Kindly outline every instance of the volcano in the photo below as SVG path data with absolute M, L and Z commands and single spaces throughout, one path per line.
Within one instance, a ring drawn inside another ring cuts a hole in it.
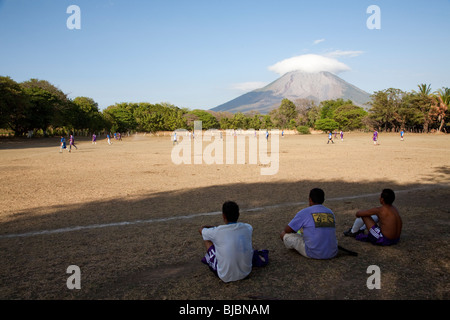
M 350 100 L 355 104 L 367 110 L 369 107 L 368 103 L 371 99 L 370 94 L 347 82 L 334 74 L 327 72 L 309 73 L 301 71 L 292 71 L 282 76 L 265 87 L 246 93 L 230 101 L 211 109 L 216 112 L 227 111 L 232 113 L 256 111 L 262 114 L 267 114 L 273 109 L 278 108 L 284 98 L 288 99 L 294 102 L 298 99 L 306 99 L 315 101 L 317 104 L 325 100 L 332 100 L 341 98 L 345 100 Z

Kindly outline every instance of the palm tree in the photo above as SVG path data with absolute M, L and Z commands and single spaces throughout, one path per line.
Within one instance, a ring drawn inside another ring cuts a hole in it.
M 418 86 L 419 90 L 418 94 L 419 102 L 419 108 L 423 115 L 423 128 L 424 132 L 428 132 L 428 128 L 431 121 L 432 114 L 430 114 L 430 112 L 432 104 L 432 98 L 431 85 L 429 84 L 421 84 L 419 85 Z
M 431 86 L 430 84 L 426 85 L 428 84 L 421 84 L 417 86 L 419 87 L 419 93 L 424 96 L 429 96 L 431 93 Z
M 448 108 L 450 101 L 450 89 L 448 88 L 441 88 L 443 89 L 438 89 L 436 93 L 433 96 L 433 108 L 434 114 L 437 118 L 438 121 L 440 121 L 440 124 L 438 132 L 442 130 L 445 123 L 446 114 L 448 110 Z

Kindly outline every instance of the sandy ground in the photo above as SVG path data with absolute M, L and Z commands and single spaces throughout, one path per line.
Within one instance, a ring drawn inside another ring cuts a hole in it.
M 279 163 L 279 171 L 273 175 L 261 175 L 261 169 L 269 166 L 263 163 L 251 164 L 246 150 L 246 164 L 173 164 L 171 154 L 173 146 L 168 136 L 161 137 L 137 135 L 109 144 L 102 138 L 94 145 L 89 141 L 78 141 L 76 151 L 59 153 L 58 139 L 0 140 L 0 299 L 96 299 L 203 300 L 210 299 L 233 300 L 297 300 L 336 299 L 341 300 L 390 299 L 407 300 L 420 299 L 445 300 L 450 298 L 450 236 L 450 135 L 431 135 L 407 134 L 402 142 L 397 134 L 380 134 L 379 145 L 373 146 L 370 133 L 346 133 L 343 141 L 337 139 L 334 144 L 327 144 L 327 135 L 289 135 L 279 138 L 279 152 L 271 154 Z M 197 230 L 203 224 L 217 225 L 222 223 L 219 213 L 225 200 L 235 200 L 241 207 L 240 221 L 252 224 L 254 247 L 269 250 L 270 264 L 263 268 L 254 268 L 248 279 L 226 284 L 217 279 L 200 260 L 204 254 L 203 244 Z M 336 259 L 324 261 L 308 259 L 286 249 L 279 238 L 279 233 L 298 211 L 306 205 L 309 190 L 314 187 L 322 187 L 326 195 L 325 205 L 335 211 L 337 222 L 336 231 L 339 245 L 359 253 L 356 258 L 341 251 Z M 395 246 L 382 248 L 358 242 L 341 234 L 353 223 L 356 210 L 377 206 L 379 192 L 388 187 L 397 192 L 396 205 L 402 215 L 404 226 L 401 242 Z M 66 283 L 70 275 L 66 272 L 69 265 L 78 265 L 81 271 L 81 289 L 68 290 Z M 367 289 L 367 267 L 377 265 L 381 272 L 381 289 Z M 204 149 L 210 142 L 203 142 Z

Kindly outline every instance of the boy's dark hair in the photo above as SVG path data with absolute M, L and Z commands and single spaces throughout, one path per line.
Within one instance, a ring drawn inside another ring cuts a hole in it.
M 225 216 L 229 223 L 230 222 L 237 222 L 237 221 L 239 217 L 239 207 L 235 202 L 231 201 L 227 201 L 223 204 L 222 208 L 222 212 Z
M 319 204 L 323 204 L 323 203 L 325 199 L 324 191 L 322 189 L 318 188 L 313 188 L 310 192 L 309 196 L 314 203 Z
M 383 189 L 382 193 L 381 194 L 381 198 L 383 198 L 385 203 L 391 206 L 395 199 L 395 194 L 393 190 L 391 189 Z

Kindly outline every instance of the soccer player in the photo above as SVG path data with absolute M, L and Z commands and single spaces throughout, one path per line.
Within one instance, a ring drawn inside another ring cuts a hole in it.
M 64 137 L 62 136 L 61 135 L 60 144 L 60 153 L 64 150 L 66 150 L 66 141 Z
M 178 144 L 177 138 L 177 134 L 178 133 L 174 132 L 173 137 L 173 145 Z
M 327 144 L 329 144 L 330 140 L 334 145 L 333 136 L 332 138 L 332 133 L 333 132 L 329 131 Z
M 77 150 L 77 145 L 76 147 L 74 140 L 74 136 L 71 134 L 69 138 L 69 151 L 70 153 L 73 145 Z
M 373 134 L 373 139 L 374 145 L 377 145 L 378 137 L 378 132 L 376 129 Z

